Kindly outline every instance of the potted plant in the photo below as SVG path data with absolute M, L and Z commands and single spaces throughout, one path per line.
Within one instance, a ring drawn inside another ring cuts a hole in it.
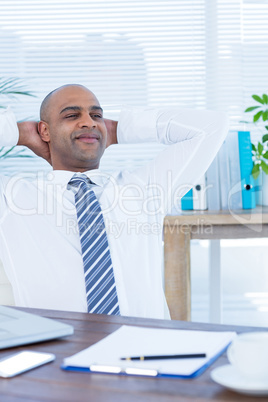
M 35 96 L 30 92 L 25 90 L 23 85 L 20 79 L 16 78 L 8 78 L 0 77 L 0 109 L 7 107 L 3 105 L 2 102 L 5 103 L 6 98 L 10 99 L 11 98 L 15 99 L 19 96 Z M 11 157 L 31 157 L 28 155 L 24 155 L 24 149 L 20 149 L 15 152 L 12 152 L 15 146 L 9 148 L 5 147 L 0 147 L 0 159 L 2 160 Z
M 255 180 L 259 179 L 258 180 L 257 188 L 261 186 L 261 192 L 262 200 L 257 200 L 257 203 L 264 205 L 268 205 L 268 126 L 266 122 L 268 122 L 268 94 L 263 94 L 262 96 L 252 95 L 252 97 L 257 103 L 257 105 L 251 106 L 246 109 L 244 113 L 254 112 L 253 117 L 253 124 L 258 123 L 258 126 L 262 121 L 262 138 L 256 144 L 252 143 L 252 156 L 253 162 L 252 175 Z

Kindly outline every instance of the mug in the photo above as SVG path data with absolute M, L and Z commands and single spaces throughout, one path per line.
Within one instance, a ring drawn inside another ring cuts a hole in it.
M 229 347 L 227 351 L 228 360 L 243 377 L 249 380 L 268 383 L 268 332 L 251 332 L 243 334 L 237 336 Z

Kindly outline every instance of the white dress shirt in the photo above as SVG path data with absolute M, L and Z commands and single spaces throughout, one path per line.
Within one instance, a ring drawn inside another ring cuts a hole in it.
M 228 122 L 226 115 L 218 112 L 171 108 L 162 110 L 148 109 L 123 110 L 118 121 L 118 143 L 127 143 L 156 141 L 168 145 L 153 161 L 144 166 L 133 171 L 121 171 L 110 174 L 104 173 L 99 169 L 86 172 L 89 178 L 98 185 L 93 188 L 103 211 L 114 270 L 115 279 L 121 314 L 127 316 L 133 316 L 157 318 L 168 318 L 169 314 L 163 291 L 162 270 L 162 234 L 163 220 L 186 191 L 185 185 L 196 182 L 209 166 L 227 134 Z M 28 181 L 18 176 L 10 177 L 0 176 L 0 255 L 7 275 L 12 285 L 16 305 L 20 306 L 86 312 L 87 308 L 83 267 L 73 191 L 67 190 L 67 185 L 73 174 L 69 171 L 52 171 L 47 174 L 40 172 L 36 181 Z M 0 113 L 0 142 L 1 146 L 17 144 L 18 132 L 13 114 L 9 110 Z

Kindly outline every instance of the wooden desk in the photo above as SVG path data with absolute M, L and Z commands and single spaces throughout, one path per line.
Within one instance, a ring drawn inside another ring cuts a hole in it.
M 256 209 L 250 210 L 229 211 L 184 211 L 182 215 L 174 216 L 166 216 L 164 226 L 165 272 L 165 292 L 172 319 L 185 320 L 190 320 L 191 314 L 191 291 L 190 276 L 191 272 L 190 257 L 190 239 L 207 239 L 211 240 L 220 239 L 259 238 L 268 237 L 268 207 L 257 207 Z M 216 295 L 218 291 L 217 287 L 213 289 Z
M 128 377 L 116 375 L 67 372 L 60 369 L 63 358 L 71 355 L 95 343 L 119 328 L 122 324 L 164 328 L 202 330 L 230 330 L 240 332 L 262 330 L 266 329 L 193 323 L 187 322 L 141 319 L 80 313 L 60 312 L 49 310 L 22 309 L 51 318 L 55 318 L 63 322 L 73 325 L 75 329 L 74 335 L 58 340 L 23 347 L 0 351 L 0 359 L 22 349 L 26 349 L 53 353 L 57 356 L 55 361 L 13 378 L 7 379 L 0 378 L 0 401 L 6 402 L 55 401 L 63 401 L 122 402 L 150 402 L 197 401 L 219 400 L 232 401 L 260 401 L 260 398 L 247 397 L 234 393 L 213 382 L 210 377 L 211 370 L 218 366 L 227 364 L 226 354 L 224 354 L 200 376 L 195 379 L 162 379 L 139 377 Z

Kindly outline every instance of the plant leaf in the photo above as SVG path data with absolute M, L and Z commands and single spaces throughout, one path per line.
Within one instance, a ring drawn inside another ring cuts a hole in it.
M 262 115 L 263 113 L 263 111 L 258 112 L 255 116 L 254 114 L 253 121 L 256 122 L 257 122 Z
M 263 117 L 263 121 L 267 121 L 268 119 L 268 110 L 266 110 L 263 112 L 262 119 Z
M 252 148 L 252 150 L 255 152 L 257 152 L 257 150 L 256 146 L 252 143 L 251 142 Z
M 263 96 L 262 97 L 265 104 L 268 104 L 268 98 L 267 94 L 263 94 Z
M 263 134 L 262 141 L 264 144 L 267 140 L 268 142 L 268 134 L 265 134 L 264 136 Z
M 259 142 L 258 141 L 258 146 L 257 147 L 259 155 L 261 155 L 263 151 L 264 146 Z
M 263 161 L 261 161 L 261 167 L 264 173 L 267 174 L 268 174 L 268 165 Z
M 260 173 L 260 166 L 261 165 L 258 164 L 254 165 L 251 173 L 254 179 L 257 179 Z
M 266 151 L 262 156 L 266 159 L 268 159 L 268 151 Z
M 257 95 L 252 95 L 252 98 L 256 101 L 262 104 L 264 104 L 263 99 Z
M 247 108 L 244 112 L 250 112 L 258 108 L 260 108 L 260 106 L 255 106 Z
M 0 77 L 0 95 L 8 96 L 17 95 L 31 96 L 36 97 L 30 91 L 26 91 L 23 84 L 21 80 L 17 78 L 11 78 L 7 79 L 2 77 Z

